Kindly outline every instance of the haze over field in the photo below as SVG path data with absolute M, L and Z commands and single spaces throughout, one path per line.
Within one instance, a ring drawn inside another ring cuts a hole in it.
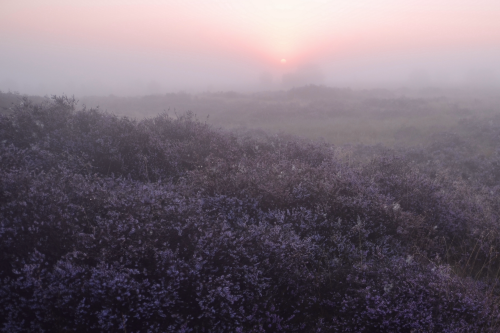
M 0 0 L 0 332 L 305 332 L 500 332 L 500 47 L 500 0 L 46 0 Z
M 499 87 L 500 69 L 500 2 L 496 0 L 444 0 L 439 2 L 427 0 L 328 1 L 324 0 L 260 0 L 244 1 L 214 0 L 114 1 L 75 0 L 71 1 L 3 0 L 0 5 L 0 90 L 34 94 L 74 94 L 78 96 L 97 94 L 140 95 L 183 90 L 195 92 L 225 90 L 248 91 L 288 88 L 312 83 L 337 86 L 368 87 L 432 86 Z

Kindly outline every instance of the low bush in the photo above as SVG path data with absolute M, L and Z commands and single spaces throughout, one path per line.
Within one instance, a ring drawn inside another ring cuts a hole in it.
M 163 332 L 374 332 L 494 332 L 498 330 L 499 235 L 493 201 L 483 200 L 485 194 L 452 178 L 452 172 L 430 177 L 408 154 L 389 152 L 378 153 L 366 163 L 351 163 L 340 157 L 336 147 L 277 136 L 252 138 L 218 131 L 187 114 L 174 119 L 164 115 L 138 122 L 93 110 L 75 110 L 74 100 L 57 96 L 50 105 L 25 104 L 10 115 L 0 117 L 0 328 L 6 332 L 44 331 Z

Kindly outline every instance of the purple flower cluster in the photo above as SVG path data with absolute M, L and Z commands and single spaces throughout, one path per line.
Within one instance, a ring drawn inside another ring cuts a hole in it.
M 498 233 L 492 221 L 494 208 L 487 209 L 465 190 L 460 191 L 443 177 L 433 178 L 417 168 L 409 157 L 383 154 L 369 162 L 352 165 L 338 158 L 331 146 L 275 137 L 244 137 L 217 131 L 187 115 L 174 119 L 164 115 L 138 122 L 93 110 L 75 110 L 74 101 L 60 96 L 48 105 L 23 104 L 10 116 L 0 116 L 0 330 L 7 332 L 99 331 L 106 332 L 377 332 L 493 332 L 499 330 L 498 287 Z

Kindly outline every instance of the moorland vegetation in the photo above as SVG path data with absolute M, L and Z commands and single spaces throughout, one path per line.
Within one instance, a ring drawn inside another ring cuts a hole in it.
M 40 104 L 25 100 L 0 117 L 0 329 L 5 332 L 279 332 L 495 332 L 499 331 L 500 261 L 500 116 L 493 112 L 483 117 L 460 117 L 453 129 L 437 129 L 418 146 L 356 145 L 346 146 L 248 130 L 231 132 L 213 127 L 188 112 L 174 117 L 164 114 L 139 120 L 77 106 L 75 99 L 62 96 Z M 380 108 L 395 102 L 380 100 Z

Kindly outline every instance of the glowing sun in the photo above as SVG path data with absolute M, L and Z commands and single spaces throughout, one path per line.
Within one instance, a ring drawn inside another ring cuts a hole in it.
M 281 58 L 281 63 L 284 64 L 288 61 L 287 60 L 283 58 L 282 60 Z

